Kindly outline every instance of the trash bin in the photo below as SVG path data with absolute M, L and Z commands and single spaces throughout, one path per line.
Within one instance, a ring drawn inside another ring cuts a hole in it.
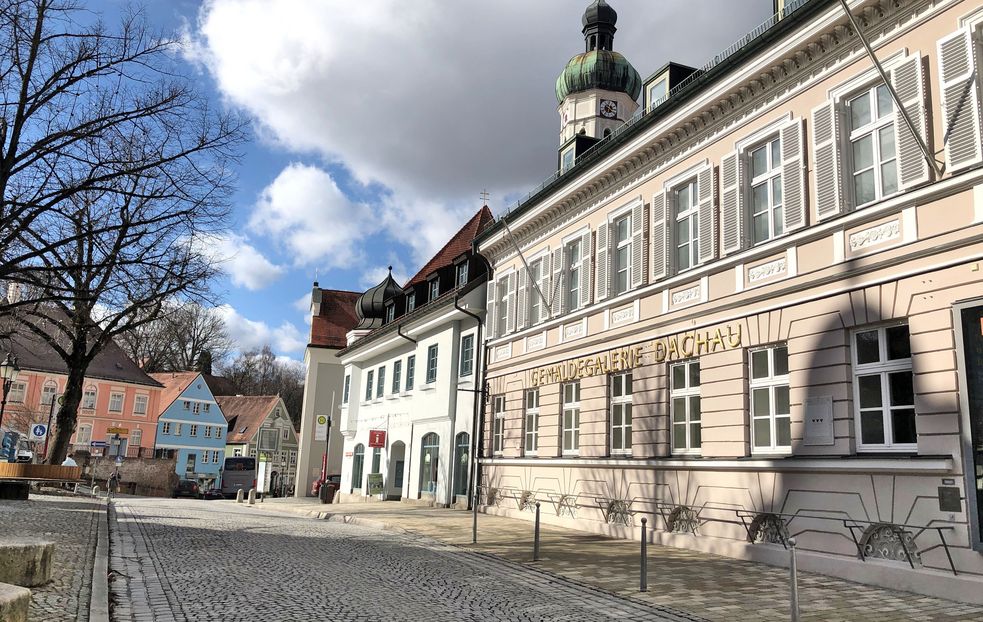
M 335 495 L 340 486 L 338 482 L 323 482 L 319 490 L 319 498 L 323 504 L 331 504 Z

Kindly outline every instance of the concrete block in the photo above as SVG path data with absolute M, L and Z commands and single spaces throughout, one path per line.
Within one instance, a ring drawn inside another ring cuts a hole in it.
M 54 542 L 25 538 L 2 538 L 0 542 L 0 583 L 7 583 L 27 587 L 43 585 L 51 580 L 51 569 L 54 552 Z
M 0 500 L 28 500 L 29 494 L 29 482 L 4 481 L 0 483 Z
M 28 619 L 28 615 L 31 599 L 31 593 L 29 589 L 5 583 L 0 583 L 0 622 L 26 622 Z

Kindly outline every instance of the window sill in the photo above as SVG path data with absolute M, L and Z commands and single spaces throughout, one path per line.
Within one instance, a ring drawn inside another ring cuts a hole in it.
M 375 397 L 377 398 L 373 399 L 371 403 L 373 404 L 377 404 L 382 403 L 383 399 L 382 397 Z
M 671 457 L 686 458 L 701 458 L 703 453 L 699 450 L 679 450 L 671 452 Z
M 463 380 L 461 379 L 458 380 L 458 386 L 473 386 L 474 382 L 469 373 L 467 377 L 466 375 Z
M 410 390 L 407 390 L 400 392 L 399 396 L 402 397 L 406 397 L 412 394 L 412 389 L 408 389 Z
M 613 450 L 609 453 L 612 457 L 625 458 L 631 458 L 632 454 L 631 450 Z
M 875 445 L 871 446 L 857 446 L 857 453 L 869 455 L 874 454 L 906 454 L 917 455 L 917 443 L 910 445 L 880 446 Z
M 435 390 L 436 386 L 435 387 L 436 382 L 431 382 L 433 383 L 428 383 L 421 386 L 419 390 L 426 391 L 430 391 Z
M 759 449 L 752 449 L 751 456 L 754 457 L 762 457 L 775 458 L 792 457 L 792 451 L 790 447 L 788 448 L 779 448 L 769 449 L 765 448 Z
M 394 400 L 399 398 L 401 396 L 397 393 L 391 393 L 386 396 L 387 401 L 388 400 Z
M 566 450 L 562 451 L 562 457 L 579 457 L 580 455 L 579 450 Z

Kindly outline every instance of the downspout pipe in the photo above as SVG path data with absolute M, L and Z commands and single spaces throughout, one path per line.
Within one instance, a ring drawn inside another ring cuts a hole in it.
M 486 375 L 486 363 L 487 349 L 482 340 L 482 331 L 483 323 L 481 317 L 459 305 L 460 297 L 455 295 L 454 304 L 455 309 L 475 319 L 477 323 L 476 340 L 481 349 L 482 354 L 480 361 L 481 376 L 477 386 L 473 393 L 473 415 L 471 441 L 471 448 L 472 466 L 469 480 L 468 495 L 468 510 L 477 511 L 477 506 L 474 502 L 475 498 L 474 493 L 478 481 L 477 472 L 480 467 L 476 450 L 481 446 L 479 437 L 484 425 L 479 426 L 479 422 L 482 416 L 484 401 L 484 386 Z M 475 369 L 475 379 L 479 376 L 478 369 Z
M 415 345 L 418 343 L 417 340 L 415 340 L 405 335 L 401 332 L 402 328 L 402 324 L 398 324 L 397 327 L 397 335 L 402 338 L 407 340 Z

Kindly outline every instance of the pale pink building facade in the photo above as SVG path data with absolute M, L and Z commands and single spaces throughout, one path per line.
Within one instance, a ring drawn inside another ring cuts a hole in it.
M 847 4 L 895 92 L 888 89 L 838 1 L 785 2 L 789 13 L 768 23 L 713 65 L 669 87 L 669 98 L 643 99 L 642 114 L 582 155 L 556 179 L 482 234 L 476 243 L 495 271 L 488 293 L 488 392 L 481 451 L 482 504 L 485 511 L 529 518 L 533 500 L 542 502 L 545 522 L 637 539 L 640 516 L 647 516 L 656 542 L 784 565 L 788 537 L 797 538 L 802 567 L 862 581 L 983 603 L 983 183 L 979 60 L 983 51 L 983 6 L 969 0 L 855 0 Z M 604 93 L 610 84 L 598 86 L 601 117 L 620 114 Z M 558 85 L 561 118 L 583 121 L 585 110 L 569 110 Z

